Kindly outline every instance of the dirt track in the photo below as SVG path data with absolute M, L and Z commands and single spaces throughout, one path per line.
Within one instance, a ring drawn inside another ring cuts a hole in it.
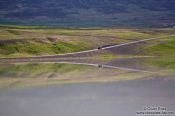
M 61 54 L 57 55 L 40 56 L 33 57 L 29 57 L 13 58 L 2 58 L 1 57 L 0 62 L 41 62 L 56 60 L 56 61 L 61 60 L 61 61 L 65 60 L 65 61 L 67 60 L 80 59 L 93 56 L 95 55 L 99 55 L 97 54 L 102 53 L 106 51 L 116 51 L 116 49 L 121 47 L 124 46 L 133 45 L 139 43 L 141 43 L 147 41 L 155 40 L 167 37 L 174 36 L 175 36 L 175 34 L 171 34 L 171 35 L 164 36 L 152 38 L 145 39 L 131 42 L 129 42 L 121 44 L 114 45 L 98 48 L 90 50 L 78 52 L 70 53 Z

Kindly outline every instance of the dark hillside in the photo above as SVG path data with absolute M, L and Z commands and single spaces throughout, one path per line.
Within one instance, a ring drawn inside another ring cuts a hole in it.
M 9 24 L 14 23 L 21 24 L 50 25 L 73 26 L 124 26 L 155 27 L 166 27 L 174 25 L 175 21 L 175 0 L 0 0 L 0 22 L 1 24 L 5 23 Z

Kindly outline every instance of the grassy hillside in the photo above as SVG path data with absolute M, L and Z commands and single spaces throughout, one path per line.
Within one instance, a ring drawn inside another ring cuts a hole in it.
M 16 26 L 18 27 L 12 26 L 1 26 L 0 29 L 0 56 L 3 57 L 14 57 L 27 56 L 50 55 L 57 54 L 74 52 L 96 48 L 100 46 L 118 44 L 148 38 L 162 36 L 175 33 L 175 30 L 171 29 L 135 29 L 99 29 L 74 29 L 56 28 L 38 27 Z M 156 54 L 160 51 L 160 54 L 169 53 L 169 54 L 174 53 L 174 37 L 169 37 L 171 38 L 166 38 L 161 40 L 160 42 L 156 42 L 149 44 L 145 47 L 139 46 L 139 49 L 144 53 Z M 53 40 L 49 37 L 53 37 L 57 39 Z
M 142 51 L 149 53 L 150 55 L 163 56 L 175 56 L 175 37 L 169 37 L 162 39 L 157 42 L 155 42 L 155 41 L 151 43 L 149 42 L 150 44 L 146 46 L 141 47 Z
M 98 29 L 92 28 L 75 29 L 57 28 L 35 26 L 0 26 L 0 57 L 18 57 L 29 56 L 52 55 L 73 52 L 91 49 L 99 47 L 104 45 L 119 44 L 154 37 L 158 37 L 167 35 L 175 33 L 175 29 L 120 29 L 102 28 Z M 138 79 L 147 78 L 154 73 L 132 72 L 123 70 L 113 69 L 106 69 L 80 65 L 62 64 L 39 63 L 19 64 L 5 64 L 1 63 L 0 70 L 1 79 L 0 80 L 0 88 L 5 87 L 19 87 L 44 85 L 51 84 L 66 83 L 89 82 L 109 82 Z M 120 53 L 114 55 L 109 50 L 110 54 L 102 54 L 94 57 L 93 56 L 91 60 L 96 63 L 103 62 L 107 63 L 117 59 L 120 61 L 122 59 L 126 60 L 121 67 L 123 67 L 127 64 L 134 67 L 139 65 L 142 69 L 142 64 L 145 70 L 148 69 L 157 72 L 153 75 L 163 77 L 168 75 L 169 78 L 166 77 L 166 79 L 174 80 L 175 64 L 175 37 L 166 37 L 157 40 L 140 43 L 129 46 L 124 46 L 119 49 Z M 53 37 L 57 39 L 51 39 L 48 37 Z

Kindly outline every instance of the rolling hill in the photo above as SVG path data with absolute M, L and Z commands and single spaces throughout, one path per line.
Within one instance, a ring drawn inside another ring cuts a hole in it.
M 10 24 L 33 25 L 43 25 L 76 27 L 172 27 L 175 23 L 175 0 L 0 0 L 0 24 Z

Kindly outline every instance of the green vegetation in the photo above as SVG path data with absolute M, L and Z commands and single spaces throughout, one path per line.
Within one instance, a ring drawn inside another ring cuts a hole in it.
M 14 87 L 23 86 L 21 87 L 30 86 L 37 85 L 37 86 L 41 85 L 54 84 L 57 79 L 59 81 L 57 82 L 62 82 L 62 80 L 70 79 L 70 81 L 75 78 L 71 76 L 74 74 L 78 74 L 81 72 L 86 72 L 84 71 L 88 70 L 88 66 L 76 65 L 66 64 L 48 63 L 50 64 L 42 63 L 44 64 L 36 63 L 30 63 L 28 64 L 1 64 L 0 69 L 0 88 L 5 87 Z
M 168 70 L 174 72 L 175 72 L 175 59 L 172 57 L 160 57 L 162 58 L 158 58 L 152 61 L 151 61 L 150 65 L 151 64 L 162 69 L 163 70 Z
M 84 50 L 86 49 L 81 46 L 80 48 L 78 45 L 69 44 L 71 43 L 60 42 L 52 44 L 50 43 L 46 44 L 44 43 L 35 42 L 31 43 L 18 43 L 14 44 L 2 45 L 0 46 L 1 56 L 5 56 L 9 57 L 14 56 L 18 56 L 15 54 L 24 54 L 24 57 L 27 53 L 27 56 L 37 55 L 41 55 L 56 54 L 67 53 L 79 51 Z
M 175 30 L 171 29 L 136 29 L 101 29 L 90 29 L 86 28 L 82 29 L 71 29 L 51 27 L 29 26 L 7 26 L 3 25 L 5 26 L 0 26 L 0 57 L 14 57 L 29 56 L 50 55 L 66 53 L 74 52 L 91 49 L 106 45 L 118 44 L 137 40 L 154 37 L 166 35 L 170 34 L 175 33 Z M 169 44 L 165 46 L 161 44 L 156 46 L 149 46 L 146 51 L 151 51 L 154 49 L 161 52 L 163 51 L 158 49 L 167 48 L 163 50 L 167 53 L 175 51 L 174 50 Z M 57 40 L 56 41 L 52 41 L 46 38 L 50 36 L 56 36 Z M 174 44 L 172 43 L 168 43 L 172 45 Z M 171 49 L 168 51 L 166 50 Z
M 170 57 L 174 57 L 175 55 L 175 37 L 166 37 L 168 38 L 164 38 L 159 40 L 149 42 L 148 41 L 146 45 L 138 47 L 140 48 L 137 49 L 139 49 L 146 54 L 152 55 L 155 56 L 159 56 L 168 57 L 166 58 Z
M 51 63 L 29 63 L 25 64 L 1 64 L 0 71 L 0 89 L 4 87 L 10 87 L 14 88 L 19 87 L 28 87 L 45 85 L 52 84 L 61 84 L 70 83 L 91 82 L 110 82 L 125 80 L 131 80 L 139 78 L 143 78 L 148 75 L 150 74 L 146 73 L 132 72 L 125 70 L 111 69 L 94 67 L 90 66 L 80 65 L 67 64 Z M 131 75 L 135 77 L 131 78 L 130 77 Z
M 51 73 L 56 73 L 63 74 L 75 71 L 80 71 L 87 70 L 88 68 L 88 66 L 77 65 L 65 64 L 50 63 L 48 64 L 42 63 L 44 64 L 40 63 L 29 63 L 27 64 L 20 64 L 2 65 L 1 63 L 0 73 L 1 77 L 27 77 L 25 78 L 30 77 L 37 78 L 38 74 L 39 75 L 45 74 L 50 72 Z M 51 74 L 50 75 L 51 77 Z

